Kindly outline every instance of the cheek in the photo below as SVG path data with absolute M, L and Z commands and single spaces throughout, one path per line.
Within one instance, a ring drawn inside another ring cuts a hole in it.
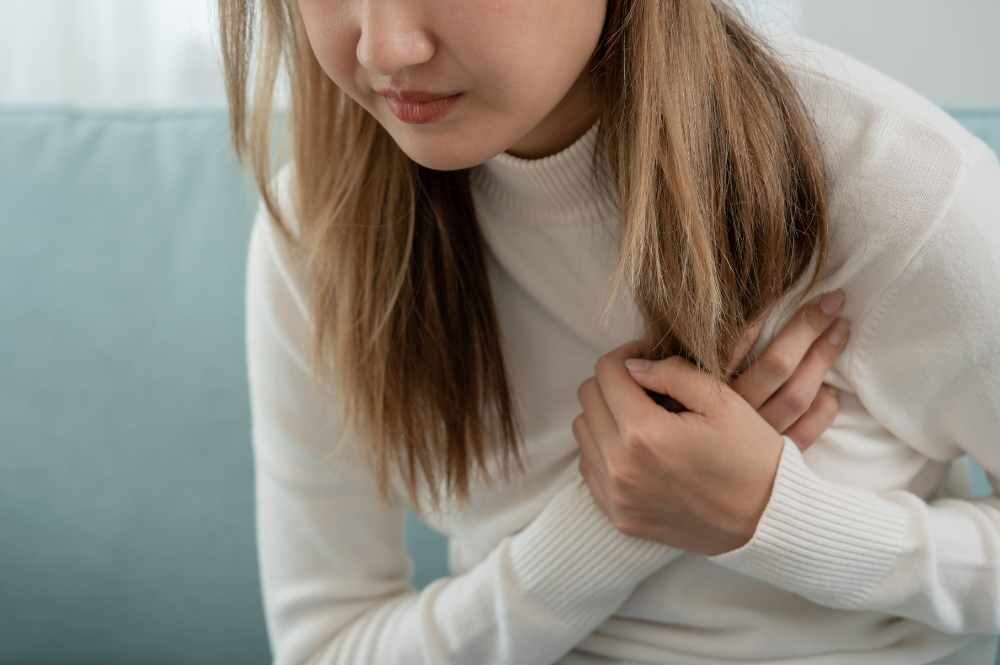
M 473 65 L 499 96 L 510 100 L 516 107 L 533 106 L 532 100 L 539 102 L 564 93 L 576 79 L 597 45 L 603 25 L 605 0 L 510 0 L 497 6 L 493 3 L 480 3 L 478 17 L 462 30 L 451 32 L 460 36 L 462 58 Z M 491 10 L 484 8 L 485 4 L 495 7 Z
M 340 15 L 343 10 L 333 6 L 328 2 L 317 0 L 299 0 L 298 5 L 311 51 L 324 72 L 336 85 L 352 95 L 356 94 L 354 77 L 356 52 L 352 44 L 356 44 L 356 39 L 352 42 L 350 34 L 349 23 L 344 16 Z

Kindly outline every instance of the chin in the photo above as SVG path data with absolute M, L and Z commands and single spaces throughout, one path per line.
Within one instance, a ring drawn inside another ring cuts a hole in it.
M 454 171 L 476 167 L 487 159 L 489 155 L 451 153 L 446 149 L 442 149 L 442 142 L 438 138 L 428 137 L 417 141 L 421 145 L 409 145 L 397 141 L 397 145 L 404 151 L 411 160 L 430 170 L 439 171 Z M 426 151 L 420 148 L 427 147 Z
M 412 156 L 413 161 L 430 170 L 446 172 L 455 171 L 475 167 L 482 163 L 482 160 L 474 161 L 450 159 L 417 159 Z

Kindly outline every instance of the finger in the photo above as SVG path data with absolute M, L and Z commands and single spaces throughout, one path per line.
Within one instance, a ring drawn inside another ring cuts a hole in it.
M 747 354 L 755 344 L 758 338 L 763 325 L 773 309 L 775 305 L 771 304 L 764 312 L 748 329 L 735 349 L 730 359 L 726 370 L 731 375 L 736 373 L 744 363 Z
M 830 368 L 845 346 L 850 327 L 846 320 L 841 319 L 827 330 L 812 346 L 802 363 L 797 367 L 787 382 L 769 399 L 758 410 L 761 416 L 779 432 L 783 432 L 800 418 L 811 406 Z M 838 345 L 834 343 L 835 334 L 841 330 L 843 335 Z
M 600 454 L 595 441 L 589 431 L 585 418 L 580 414 L 573 419 L 571 428 L 578 445 L 580 452 L 580 458 L 579 462 L 582 475 L 585 467 L 590 474 L 601 468 Z
M 790 438 L 804 451 L 810 447 L 830 426 L 834 421 L 839 413 L 839 394 L 832 386 L 824 385 L 810 409 L 783 434 Z
M 741 367 L 747 354 L 757 340 L 763 321 L 761 321 L 749 328 L 734 351 L 726 368 L 727 372 L 731 375 L 736 373 Z
M 715 381 L 712 376 L 681 356 L 672 356 L 663 360 L 654 362 L 648 370 L 632 374 L 642 386 L 657 392 L 666 394 L 677 400 L 692 412 L 704 416 L 715 410 L 724 394 L 725 384 Z M 685 413 L 672 413 L 666 410 L 660 412 L 675 417 L 685 417 Z M 646 401 L 655 404 L 648 396 Z
M 585 480 L 598 508 L 610 519 L 611 517 L 604 508 L 605 502 L 603 491 L 605 484 L 605 469 L 600 449 L 587 427 L 585 419 L 581 415 L 574 419 L 572 427 L 574 436 L 577 440 L 581 453 L 579 463 L 580 474 Z
M 751 406 L 758 410 L 790 377 L 817 338 L 822 335 L 835 319 L 837 314 L 828 315 L 820 308 L 818 298 L 803 307 L 788 321 L 764 350 L 743 373 L 733 381 L 732 386 Z
M 578 399 L 583 410 L 581 418 L 585 423 L 589 435 L 598 441 L 615 441 L 619 434 L 618 425 L 603 395 L 596 378 L 591 377 L 582 383 L 577 392 Z M 602 459 L 604 452 L 600 451 Z
M 647 418 L 654 417 L 668 412 L 651 399 L 627 369 L 624 362 L 628 358 L 639 357 L 644 348 L 641 340 L 633 340 L 608 352 L 599 358 L 595 366 L 595 375 L 603 398 L 616 425 L 616 431 L 620 434 L 627 423 L 641 422 Z

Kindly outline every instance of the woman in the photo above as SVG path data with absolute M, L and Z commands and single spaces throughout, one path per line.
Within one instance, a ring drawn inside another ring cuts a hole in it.
M 1000 329 L 1000 305 L 987 290 L 1000 276 L 1000 238 L 989 220 L 999 203 L 996 156 L 926 99 L 836 51 L 791 35 L 767 44 L 722 3 L 705 0 L 425 0 L 273 0 L 257 2 L 219 0 L 235 147 L 252 164 L 263 199 L 248 254 L 247 339 L 257 478 L 258 539 L 268 629 L 277 663 L 760 663 L 982 662 L 1000 629 L 1000 512 L 995 499 L 942 497 L 948 462 L 965 453 L 1000 476 L 1000 450 L 991 442 L 1000 403 L 1000 360 L 990 340 Z M 448 534 L 451 575 L 414 592 L 401 535 L 404 508 L 431 503 L 424 519 Z M 267 122 L 280 57 L 290 64 L 292 157 L 271 186 Z M 836 327 L 814 298 L 839 289 L 854 330 L 843 354 L 825 352 Z M 256 80 L 248 89 L 252 40 L 259 26 Z M 403 88 L 428 90 L 437 102 L 403 100 Z M 625 368 L 631 358 L 654 360 L 644 373 Z M 797 310 L 818 318 L 815 327 L 790 321 Z M 823 383 L 841 391 L 835 408 Z

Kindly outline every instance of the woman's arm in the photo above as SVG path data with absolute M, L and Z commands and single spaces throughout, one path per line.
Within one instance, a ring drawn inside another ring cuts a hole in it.
M 804 462 L 800 450 L 786 438 L 772 496 L 753 538 L 744 547 L 707 558 L 723 566 L 748 574 L 830 607 L 878 611 L 916 620 L 953 634 L 1000 634 L 1000 496 L 966 499 L 943 497 L 928 502 L 905 490 L 881 493 L 835 483 L 816 476 Z M 947 209 L 918 250 L 879 298 L 879 304 L 857 325 L 850 379 L 867 409 L 885 427 L 926 456 L 945 462 L 967 453 L 984 468 L 994 488 L 1000 486 L 1000 178 L 1000 164 L 994 154 L 967 164 Z
M 281 239 L 260 207 L 251 237 L 247 270 L 247 351 L 253 419 L 258 546 L 268 633 L 277 665 L 315 659 L 335 663 L 554 662 L 618 609 L 640 582 L 685 551 L 621 534 L 598 508 L 575 464 L 569 481 L 526 528 L 502 541 L 486 559 L 465 574 L 436 580 L 418 594 L 408 582 L 412 568 L 402 541 L 404 507 L 398 494 L 388 510 L 377 501 L 372 475 L 332 417 L 335 394 L 318 395 L 310 382 L 305 353 L 311 332 L 301 284 L 285 257 Z M 835 397 L 820 390 L 823 376 L 841 350 L 829 344 L 825 333 L 834 319 L 808 304 L 735 381 L 734 388 L 780 431 L 796 436 L 803 451 L 831 423 L 837 412 Z M 287 165 L 275 180 L 280 206 L 287 210 L 290 169 Z M 741 366 L 760 329 L 756 325 L 732 358 Z M 760 361 L 766 369 L 752 372 Z
M 503 665 L 551 665 L 621 606 L 640 582 L 684 551 L 619 533 L 596 506 L 575 465 L 572 478 L 527 527 L 500 542 L 487 558 L 466 573 L 436 580 L 418 593 L 407 581 L 413 569 L 402 542 L 404 507 L 398 495 L 389 510 L 379 503 L 372 475 L 332 414 L 335 396 L 314 387 L 306 360 L 310 331 L 301 288 L 281 248 L 282 241 L 261 207 L 251 233 L 247 269 L 247 356 L 253 428 L 258 553 L 267 629 L 276 665 L 311 662 L 358 665 Z

